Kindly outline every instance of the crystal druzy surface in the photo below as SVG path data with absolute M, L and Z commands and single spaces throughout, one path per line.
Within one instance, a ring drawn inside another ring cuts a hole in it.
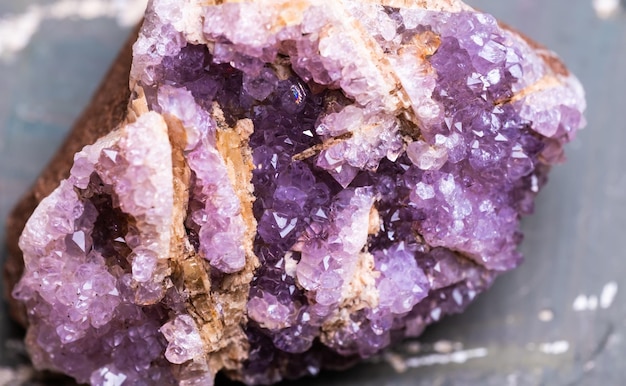
M 252 385 L 317 373 L 321 367 L 342 367 L 361 357 L 369 357 L 402 337 L 419 335 L 427 325 L 450 313 L 459 312 L 500 273 L 519 265 L 520 216 L 530 213 L 550 166 L 562 160 L 563 147 L 583 124 L 584 101 L 579 83 L 552 54 L 498 24 L 494 18 L 454 1 L 278 1 L 220 2 L 152 0 L 135 47 L 130 83 L 133 93 L 127 120 L 110 134 L 76 154 L 70 176 L 40 204 L 26 226 L 20 241 L 26 272 L 12 294 L 29 308 L 28 348 L 35 364 L 98 385 L 211 384 L 217 370 Z

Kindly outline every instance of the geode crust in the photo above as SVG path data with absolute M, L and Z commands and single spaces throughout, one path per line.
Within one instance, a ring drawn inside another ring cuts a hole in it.
M 583 124 L 584 99 L 581 87 L 551 52 L 532 44 L 487 16 L 455 0 L 399 1 L 192 1 L 152 0 L 133 52 L 128 113 L 121 124 L 76 154 L 68 177 L 35 209 L 20 238 L 25 270 L 12 295 L 28 309 L 27 346 L 36 366 L 62 372 L 91 384 L 211 384 L 218 370 L 252 385 L 317 373 L 320 368 L 345 366 L 356 358 L 370 356 L 402 337 L 419 335 L 426 325 L 462 309 L 500 273 L 518 265 L 519 217 L 528 213 L 551 165 L 562 159 L 562 148 Z

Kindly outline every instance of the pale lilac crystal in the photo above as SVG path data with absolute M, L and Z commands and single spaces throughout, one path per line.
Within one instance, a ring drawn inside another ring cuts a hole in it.
M 30 345 L 36 363 L 96 384 L 210 383 L 216 371 L 226 367 L 229 375 L 252 385 L 317 373 L 323 367 L 340 367 L 359 357 L 370 357 L 401 337 L 419 335 L 427 325 L 464 308 L 501 273 L 519 264 L 520 217 L 533 211 L 533 203 L 551 165 L 562 159 L 563 147 L 584 124 L 582 91 L 575 77 L 550 64 L 554 54 L 536 50 L 519 36 L 499 26 L 493 17 L 473 11 L 458 1 L 435 1 L 400 9 L 361 1 L 325 2 L 319 1 L 227 2 L 219 5 L 153 0 L 134 50 L 131 84 L 152 112 L 77 154 L 70 176 L 35 212 L 22 238 L 27 273 L 13 293 L 31 309 Z M 244 336 L 245 355 L 224 360 L 223 346 Z M 222 296 L 243 281 L 247 286 L 242 305 L 229 304 Z M 184 191 L 174 194 L 176 177 L 186 184 Z M 171 257 L 182 250 L 192 265 Z M 198 267 L 207 278 L 184 276 Z M 173 140 L 157 129 L 168 123 Z M 179 156 L 185 166 L 171 164 Z
M 157 114 L 149 113 L 122 133 L 116 133 L 104 138 L 76 155 L 76 162 L 69 179 L 62 181 L 60 187 L 42 202 L 27 225 L 20 243 L 25 257 L 26 273 L 13 292 L 15 297 L 23 301 L 38 320 L 28 331 L 29 339 L 46 349 L 32 357 L 36 365 L 61 369 L 83 383 L 89 380 L 139 382 L 171 382 L 171 372 L 162 365 L 165 343 L 159 331 L 160 321 L 168 317 L 158 302 L 163 293 L 162 281 L 170 274 L 158 258 L 169 245 L 167 226 L 171 212 L 171 178 L 167 179 L 168 169 L 148 170 L 151 166 L 171 164 L 165 125 Z M 140 194 L 151 189 L 155 189 L 146 202 Z M 139 267 L 133 259 L 151 262 Z M 136 188 L 130 188 L 131 172 Z M 129 217 L 136 228 L 130 229 Z M 97 346 L 91 340 L 99 336 Z M 26 242 L 31 238 L 39 242 Z M 58 220 L 48 222 L 48 217 Z M 138 268 L 132 270 L 129 263 Z
M 197 147 L 188 154 L 189 167 L 192 171 L 194 180 L 191 185 L 193 189 L 190 193 L 190 213 L 187 223 L 190 231 L 197 232 L 199 251 L 213 266 L 223 272 L 235 272 L 241 269 L 245 263 L 245 259 L 242 241 L 245 228 L 243 220 L 241 216 L 239 200 L 230 184 L 224 182 L 229 180 L 223 161 L 215 149 L 204 140 L 199 143 Z

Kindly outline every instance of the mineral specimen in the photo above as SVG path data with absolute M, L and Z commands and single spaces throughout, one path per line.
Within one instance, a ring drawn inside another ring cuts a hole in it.
M 211 384 L 217 371 L 249 384 L 265 384 L 318 372 L 320 368 L 345 366 L 356 358 L 371 356 L 402 337 L 419 335 L 428 324 L 461 310 L 500 273 L 519 265 L 520 216 L 530 213 L 550 166 L 561 160 L 563 147 L 583 124 L 584 99 L 579 83 L 552 54 L 457 0 L 396 1 L 314 0 L 202 1 L 152 0 L 136 43 L 130 75 L 131 100 L 125 120 L 76 154 L 69 175 L 39 205 L 25 227 L 20 242 L 25 270 L 12 295 L 28 308 L 27 345 L 36 367 L 59 371 L 93 385 Z

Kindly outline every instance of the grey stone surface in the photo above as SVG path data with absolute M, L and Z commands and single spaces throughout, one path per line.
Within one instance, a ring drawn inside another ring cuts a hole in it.
M 317 378 L 284 383 L 288 385 L 487 385 L 616 385 L 626 383 L 626 368 L 620 365 L 626 355 L 626 257 L 623 233 L 626 229 L 626 113 L 623 94 L 626 87 L 626 15 L 622 13 L 608 19 L 598 18 L 590 0 L 472 0 L 470 4 L 491 13 L 557 52 L 572 71 L 579 76 L 587 92 L 589 126 L 568 149 L 568 163 L 554 169 L 548 185 L 538 198 L 535 215 L 524 221 L 525 240 L 521 248 L 526 256 L 526 262 L 515 271 L 502 277 L 462 315 L 448 318 L 429 329 L 418 341 L 408 342 L 381 357 L 343 373 L 326 373 Z M 128 30 L 109 17 L 91 20 L 48 19 L 43 21 L 27 46 L 9 59 L 0 53 L 0 218 L 4 219 L 12 206 L 35 178 L 84 106 L 125 38 Z M 41 379 L 28 368 L 20 340 L 20 331 L 11 324 L 3 307 L 0 311 L 0 385 L 21 384 L 27 379 Z M 4 0 L 0 5 L 0 21 L 26 10 L 29 4 L 52 4 L 48 1 Z M 616 288 L 617 292 L 609 305 L 611 290 Z M 57 379 L 46 383 L 60 384 Z

